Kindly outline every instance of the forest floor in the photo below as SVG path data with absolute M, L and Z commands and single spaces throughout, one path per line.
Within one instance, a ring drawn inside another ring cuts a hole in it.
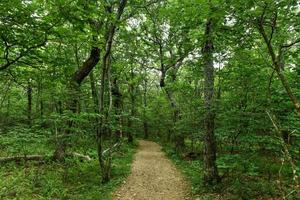
M 190 187 L 180 172 L 176 168 L 172 163 L 164 154 L 161 150 L 161 147 L 157 144 L 153 142 L 141 140 L 132 166 L 132 172 L 130 176 L 125 180 L 123 185 L 113 194 L 113 199 L 116 200 L 174 200 L 182 200 L 191 199 L 190 194 Z

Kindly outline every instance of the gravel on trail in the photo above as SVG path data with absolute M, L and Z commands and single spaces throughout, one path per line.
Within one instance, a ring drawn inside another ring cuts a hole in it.
M 182 175 L 175 167 L 171 161 L 167 158 L 161 150 L 161 147 L 157 144 L 153 142 L 140 140 L 139 145 L 134 161 L 132 165 L 132 172 L 124 182 L 124 183 L 113 195 L 113 200 L 190 200 L 189 193 L 190 190 L 189 185 L 185 180 Z

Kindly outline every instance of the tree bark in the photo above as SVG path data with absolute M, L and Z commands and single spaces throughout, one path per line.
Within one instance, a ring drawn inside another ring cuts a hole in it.
M 135 103 L 136 98 L 135 93 L 135 88 L 134 83 L 131 82 L 129 85 L 130 101 L 131 106 L 130 111 L 130 116 L 128 120 L 128 129 L 127 133 L 128 141 L 129 143 L 133 143 L 133 136 L 132 131 L 133 119 L 135 116 Z M 135 77 L 135 73 L 134 75 L 133 69 L 131 69 L 130 76 L 130 77 L 132 81 Z
M 173 92 L 168 88 L 164 88 L 167 95 L 167 97 L 172 109 L 172 114 L 173 128 L 173 132 L 174 138 L 173 140 L 175 144 L 175 147 L 176 151 L 180 152 L 181 151 L 185 148 L 184 137 L 182 134 L 178 133 L 178 132 L 176 129 L 177 122 L 180 120 L 180 111 L 178 107 L 177 103 L 174 96 L 173 97 Z M 174 79 L 173 82 L 175 81 Z
M 99 113 L 103 115 L 107 115 L 108 114 L 104 112 L 104 102 L 105 87 L 107 83 L 109 66 L 110 64 L 110 60 L 113 43 L 113 39 L 116 31 L 117 26 L 116 22 L 112 22 L 108 28 L 107 35 L 106 33 L 105 52 L 103 59 L 102 68 L 101 81 L 99 97 Z M 106 159 L 104 158 L 102 153 L 103 151 L 103 143 L 102 145 L 103 136 L 107 130 L 105 126 L 105 118 L 107 117 L 101 116 L 99 120 L 99 124 L 100 124 L 99 128 L 96 134 L 97 147 L 98 159 L 100 166 L 102 178 L 102 182 L 104 183 L 110 181 L 111 165 L 111 156 L 110 156 Z M 119 21 L 124 11 L 125 5 L 126 7 L 127 0 L 121 0 L 119 6 L 117 13 L 116 20 Z M 112 8 L 108 6 L 107 10 L 110 14 L 112 12 Z
M 144 82 L 144 86 L 143 90 L 144 88 L 143 95 L 143 119 L 144 117 L 143 121 L 144 135 L 144 139 L 148 139 L 149 137 L 148 127 L 147 116 L 146 112 L 147 106 L 147 84 L 148 82 L 146 77 L 145 76 Z
M 27 116 L 28 124 L 31 128 L 32 122 L 32 88 L 31 81 L 33 80 L 29 79 L 28 81 L 27 90 Z
M 40 155 L 27 155 L 23 156 L 14 156 L 4 157 L 0 157 L 0 163 L 4 163 L 11 162 L 31 161 L 40 161 L 53 160 L 53 158 L 56 159 L 52 156 Z M 71 153 L 66 154 L 66 156 L 76 157 L 80 159 L 81 160 L 87 161 L 91 161 L 92 159 L 87 155 L 83 155 L 79 153 L 75 152 L 71 152 Z
M 90 80 L 91 89 L 92 97 L 94 105 L 94 112 L 97 113 L 98 113 L 99 109 L 98 107 L 99 105 L 99 97 L 96 89 L 96 85 L 95 81 L 94 74 L 92 71 L 89 76 Z
M 72 113 L 76 113 L 77 103 L 77 97 L 79 90 L 80 85 L 84 79 L 89 74 L 99 61 L 100 59 L 100 49 L 97 47 L 92 47 L 89 58 L 85 61 L 81 67 L 77 70 L 71 78 L 69 85 L 69 92 L 68 97 L 67 108 L 66 109 L 71 111 Z M 73 125 L 72 121 L 68 119 L 67 123 L 67 127 L 64 132 L 63 138 L 60 140 L 54 153 L 54 158 L 58 160 L 63 160 L 66 154 L 67 144 L 68 146 L 67 141 L 71 133 L 70 129 Z
M 218 174 L 218 170 L 216 164 L 216 145 L 214 132 L 215 128 L 215 124 L 214 119 L 215 121 L 214 100 L 214 75 L 213 52 L 213 48 L 212 32 L 213 24 L 212 19 L 208 19 L 206 24 L 205 37 L 205 43 L 202 51 L 204 63 L 204 104 L 205 108 L 204 129 L 205 133 L 204 134 L 204 146 L 203 153 L 204 169 L 203 167 L 204 173 L 204 185 L 213 185 L 219 182 L 220 179 Z
M 171 75 L 173 84 L 176 80 L 177 76 L 177 72 L 184 58 L 185 57 L 180 58 L 175 64 L 166 68 L 163 62 L 163 55 L 160 55 L 161 69 L 160 68 L 161 73 L 160 82 L 160 86 L 165 92 L 168 100 L 172 109 L 173 130 L 168 133 L 168 140 L 172 139 L 171 138 L 171 135 L 173 135 L 173 141 L 175 144 L 175 149 L 180 152 L 185 146 L 184 140 L 184 136 L 181 134 L 176 132 L 176 125 L 178 121 L 180 118 L 180 110 L 178 106 L 177 105 L 176 99 L 174 98 L 172 90 L 166 86 L 165 80 L 167 71 L 171 68 L 173 70 Z M 163 53 L 161 45 L 160 46 L 160 54 L 162 54 Z
M 112 91 L 113 101 L 113 105 L 115 109 L 116 120 L 119 126 L 121 126 L 121 116 L 120 118 L 121 113 L 122 97 L 122 95 L 119 88 L 117 78 L 115 77 L 112 82 Z M 122 133 L 120 127 L 118 127 L 115 134 L 117 142 L 121 139 Z
M 264 27 L 264 16 L 265 12 L 263 12 L 263 13 L 257 24 L 257 26 L 258 30 L 262 37 L 266 45 L 268 50 L 268 54 L 270 55 L 273 67 L 277 74 L 286 92 L 294 106 L 298 116 L 300 117 L 300 104 L 296 96 L 293 92 L 283 72 L 284 67 L 284 63 L 282 59 L 283 55 L 283 50 L 282 48 L 294 46 L 298 41 L 286 46 L 284 45 L 279 48 L 279 51 L 277 55 L 272 44 L 272 36 L 268 37 Z M 275 20 L 272 26 L 272 29 L 275 30 L 276 21 Z
M 44 119 L 43 118 L 43 105 L 42 90 L 43 89 L 42 86 L 42 78 L 40 75 L 37 80 L 37 90 L 36 109 L 39 113 L 40 120 Z
M 5 163 L 13 161 L 15 162 L 28 161 L 41 161 L 45 159 L 45 156 L 39 155 L 28 155 L 26 156 L 18 156 L 4 157 L 0 157 L 0 163 Z

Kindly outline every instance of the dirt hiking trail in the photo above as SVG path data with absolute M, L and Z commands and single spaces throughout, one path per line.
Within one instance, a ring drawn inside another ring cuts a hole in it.
M 153 142 L 141 140 L 133 163 L 132 166 L 132 172 L 126 180 L 124 184 L 113 194 L 113 200 L 190 200 L 189 193 L 189 186 L 180 173 L 171 162 L 164 154 L 161 150 L 161 147 L 157 144 Z

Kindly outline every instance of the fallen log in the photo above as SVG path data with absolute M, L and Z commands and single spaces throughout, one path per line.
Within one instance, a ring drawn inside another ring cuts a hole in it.
M 14 161 L 14 162 L 27 161 L 41 161 L 46 159 L 46 156 L 40 155 L 26 155 L 24 156 L 16 156 L 4 157 L 0 157 L 0 163 L 4 163 Z
M 14 162 L 29 161 L 38 161 L 51 160 L 55 160 L 54 157 L 55 156 L 37 155 L 25 155 L 23 156 L 14 156 L 4 157 L 0 157 L 0 163 Z M 80 159 L 81 160 L 87 161 L 91 161 L 92 159 L 87 155 L 83 155 L 79 153 L 75 152 L 72 152 L 65 154 L 70 157 L 76 157 Z

